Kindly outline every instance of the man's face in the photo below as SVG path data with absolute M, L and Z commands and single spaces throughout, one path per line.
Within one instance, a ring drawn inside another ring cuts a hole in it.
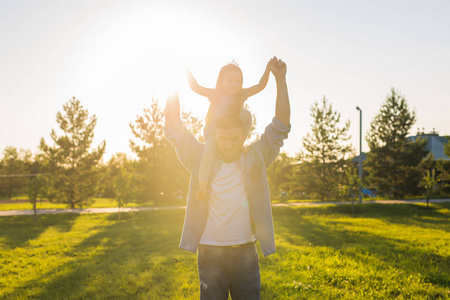
M 234 128 L 228 129 L 218 128 L 217 127 L 215 136 L 216 140 L 216 144 L 217 150 L 224 162 L 230 163 L 238 159 L 242 150 L 243 145 L 245 141 L 244 134 L 242 129 L 238 127 Z

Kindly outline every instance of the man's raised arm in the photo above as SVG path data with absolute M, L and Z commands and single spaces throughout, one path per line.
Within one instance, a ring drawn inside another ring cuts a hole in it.
M 164 132 L 166 137 L 175 148 L 180 161 L 188 171 L 192 172 L 196 161 L 201 158 L 203 148 L 203 144 L 198 142 L 194 136 L 183 126 L 180 116 L 180 105 L 178 92 L 176 94 L 169 96 L 166 103 L 165 114 L 165 125 Z
M 266 166 L 267 167 L 273 162 L 279 153 L 280 149 L 283 145 L 283 141 L 287 138 L 290 131 L 290 104 L 288 94 L 286 79 L 286 65 L 283 61 L 273 57 L 269 63 L 269 67 L 276 79 L 277 90 L 277 94 L 275 112 L 275 117 L 272 121 L 266 128 L 260 139 L 256 142 L 252 144 L 253 148 L 263 159 Z
M 269 62 L 270 69 L 275 77 L 276 81 L 277 89 L 277 93 L 275 113 L 275 117 L 286 126 L 290 126 L 290 105 L 288 93 L 286 80 L 286 76 L 287 68 L 285 62 L 275 57 Z

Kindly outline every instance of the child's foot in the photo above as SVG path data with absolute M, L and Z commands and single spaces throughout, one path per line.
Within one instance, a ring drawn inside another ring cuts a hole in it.
M 198 190 L 196 195 L 198 199 L 203 201 L 206 200 L 206 191 L 204 189 L 200 189 Z

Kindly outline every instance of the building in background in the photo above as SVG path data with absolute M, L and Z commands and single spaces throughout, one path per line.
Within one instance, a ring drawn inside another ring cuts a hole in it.
M 420 133 L 420 129 L 415 136 L 411 136 L 407 138 L 410 141 L 415 141 L 419 139 L 427 139 L 427 150 L 434 155 L 434 160 L 443 159 L 450 160 L 450 157 L 446 156 L 444 152 L 444 147 L 449 140 L 450 136 L 440 136 L 433 128 L 433 131 L 429 133 L 425 133 L 423 129 Z

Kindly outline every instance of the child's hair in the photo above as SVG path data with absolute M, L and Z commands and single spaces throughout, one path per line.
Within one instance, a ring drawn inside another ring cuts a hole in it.
M 227 129 L 239 128 L 243 129 L 243 127 L 244 127 L 241 119 L 236 115 L 234 115 L 228 114 L 218 119 L 216 123 L 216 128 Z
M 216 85 L 216 90 L 223 91 L 223 83 L 225 75 L 228 72 L 234 72 L 238 71 L 241 75 L 241 79 L 243 79 L 243 76 L 242 71 L 234 60 L 223 67 L 222 67 L 219 73 L 219 74 Z M 241 92 L 239 95 L 235 95 L 231 97 L 234 99 L 233 105 L 232 103 L 229 108 L 227 114 L 233 114 L 237 115 L 238 114 L 241 103 L 241 98 L 238 96 L 242 96 Z M 216 101 L 210 99 L 211 101 L 211 105 L 206 117 L 206 122 L 209 122 L 211 120 L 214 108 L 216 105 Z
M 237 71 L 240 73 L 242 81 L 243 79 L 243 75 L 242 71 L 239 67 L 237 63 L 234 60 L 223 67 L 220 70 L 216 85 L 216 90 L 221 90 L 223 86 L 223 84 L 224 78 L 226 73 L 232 71 Z

